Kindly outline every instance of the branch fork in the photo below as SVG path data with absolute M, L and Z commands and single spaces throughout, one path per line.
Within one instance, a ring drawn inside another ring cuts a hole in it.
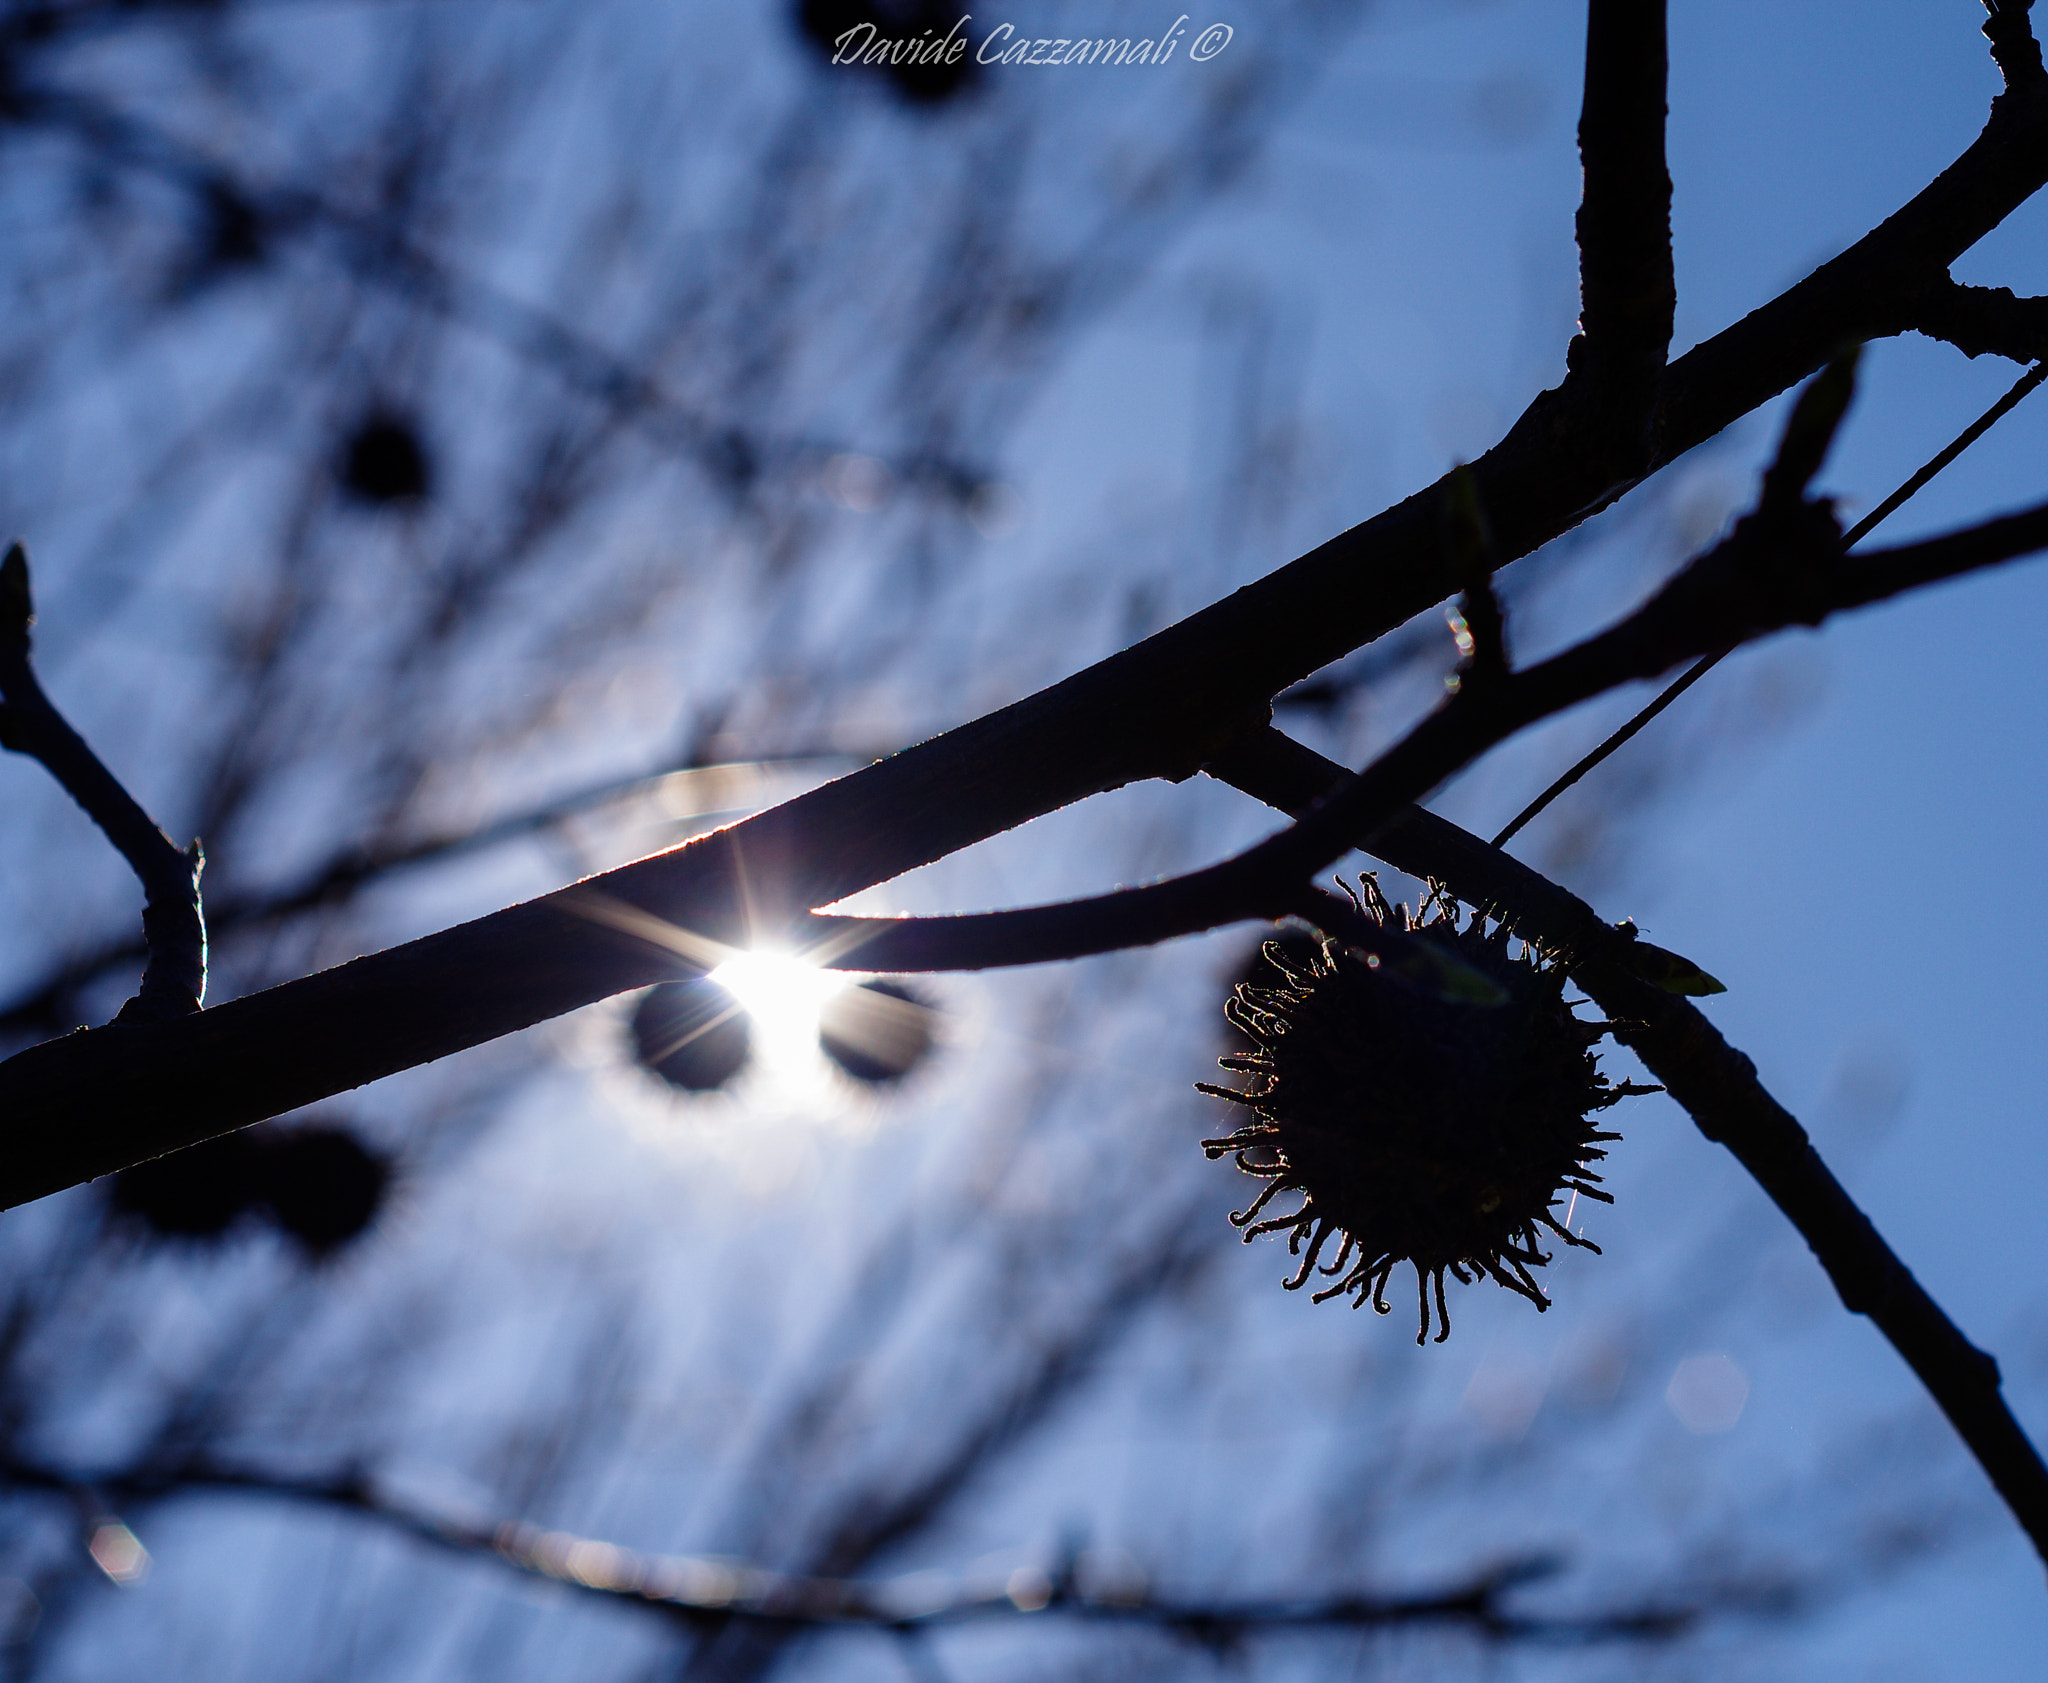
M 143 926 L 148 957 L 139 990 L 121 1009 L 116 1022 L 167 1021 L 199 1011 L 206 983 L 206 937 L 199 881 L 205 855 L 197 839 L 182 851 L 173 844 L 66 721 L 44 694 L 30 661 L 34 615 L 26 550 L 16 541 L 0 562 L 0 747 L 37 759 L 95 822 L 136 873 L 145 891 Z

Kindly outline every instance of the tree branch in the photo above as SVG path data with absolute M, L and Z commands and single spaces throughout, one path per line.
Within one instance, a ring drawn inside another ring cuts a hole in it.
M 1775 299 L 1670 364 L 1663 387 L 1664 431 L 1655 465 L 1661 465 L 1816 369 L 1846 343 L 1886 337 L 1911 329 L 1918 300 L 1944 281 L 1953 262 L 2006 213 L 1993 207 L 2009 200 L 2012 208 L 2034 192 L 2048 128 L 2048 78 L 2017 83 L 1994 102 L 1990 119 L 1976 141 L 1929 186 L 1878 227 Z M 1793 345 L 1806 361 L 1792 381 L 1771 382 Z
M 1590 0 L 1579 143 L 1585 183 L 1576 222 L 1582 289 L 1581 335 L 1571 345 L 1571 367 L 1589 383 L 1591 401 L 1604 413 L 1625 453 L 1645 462 L 1654 454 L 1652 430 L 1658 387 L 1674 323 L 1675 289 L 1670 232 L 1671 182 L 1665 158 L 1667 55 L 1664 0 Z
M 1572 977 L 1622 1029 L 1617 1032 L 1709 1138 L 1728 1147 L 1808 1242 L 1848 1310 L 1869 1317 L 1922 1381 L 2041 1554 L 2048 1561 L 2048 1469 L 2001 1397 L 1997 1362 L 1969 1342 L 1914 1278 L 1821 1160 L 1801 1126 L 1763 1087 L 1750 1060 L 1730 1045 L 1694 1005 L 1642 979 L 1630 938 L 1602 921 L 1590 906 L 1501 851 L 1421 808 L 1410 808 L 1361 838 L 1361 846 L 1398 869 L 1443 882 L 1458 898 L 1505 919 L 1521 936 L 1562 953 Z M 1288 814 L 1304 812 L 1349 781 L 1345 768 L 1269 728 L 1248 737 L 1210 767 L 1210 774 Z
M 237 931 L 269 925 L 344 902 L 361 887 L 413 867 L 459 857 L 557 828 L 582 815 L 613 803 L 643 798 L 657 799 L 664 824 L 741 817 L 763 805 L 749 781 L 765 771 L 823 776 L 828 771 L 871 762 L 883 756 L 879 751 L 822 746 L 745 760 L 689 763 L 662 771 L 608 779 L 464 832 L 435 835 L 408 842 L 355 847 L 335 854 L 294 886 L 255 894 L 216 896 L 207 905 L 207 926 L 212 947 Z M 146 945 L 116 940 L 78 955 L 0 1008 L 0 1031 L 32 1026 L 57 1027 L 57 1015 L 81 988 L 114 965 L 148 956 Z
M 1912 330 L 1953 345 L 1973 359 L 1988 352 L 2019 362 L 2035 362 L 2048 355 L 2048 297 L 2019 297 L 2007 288 L 1962 285 L 1945 276 L 1919 299 L 1912 323 Z
M 2032 366 L 1995 402 L 1843 535 L 1841 548 L 1848 551 L 1923 488 L 2048 377 L 2048 360 Z M 1500 848 L 1555 800 L 1626 743 L 1731 652 L 1726 650 L 1702 657 L 1630 719 L 1560 776 L 1493 838 L 1493 845 Z
M 1271 696 L 1453 592 L 1440 541 L 1442 485 L 1427 489 L 1203 611 L 1046 690 L 723 832 L 600 878 L 606 893 L 680 926 L 744 931 L 829 903 L 1073 801 L 1140 778 L 1190 776 L 1234 737 L 1265 722 Z M 31 1049 L 0 1065 L 0 1113 L 9 1119 L 7 1203 L 18 1202 L 495 1038 L 669 973 L 660 955 L 581 916 L 554 895 L 167 1026 L 120 1024 Z M 1876 230 L 1763 308 L 1668 365 L 1661 386 L 1663 429 L 1646 472 L 1674 458 L 1822 365 L 1845 341 L 1904 331 L 1913 298 L 2048 179 L 2048 90 L 2029 83 L 2001 94 L 1981 135 L 1943 174 Z M 1580 399 L 1546 392 L 1471 470 L 1504 566 L 1621 496 L 1634 481 L 1601 464 Z
M 677 960 L 645 927 L 667 928 L 686 940 L 743 946 L 802 919 L 800 895 L 826 902 L 874 879 L 846 880 L 846 863 L 916 827 L 875 818 L 872 830 L 833 822 L 833 803 L 916 754 L 914 750 L 700 841 L 379 955 L 169 1024 L 118 1024 L 33 1047 L 0 1064 L 0 1109 L 12 1129 L 1 1197 L 7 1207 L 324 1097 L 615 992 L 672 976 Z M 883 920 L 807 919 L 806 940 L 827 943 L 840 967 L 904 970 L 1031 962 L 1153 941 L 1226 922 L 1298 911 L 1308 877 L 1458 767 L 1526 725 L 1621 682 L 1654 676 L 1704 648 L 1716 648 L 2048 546 L 2048 505 L 1927 543 L 1843 558 L 1832 517 L 1818 504 L 1755 513 L 1618 626 L 1532 669 L 1452 697 L 1397 746 L 1296 825 L 1233 859 L 1177 880 L 1059 907 L 962 918 Z
M 2032 33 L 2028 15 L 2034 0 L 1983 0 L 1989 16 L 1981 31 L 1991 43 L 1991 52 L 2009 90 L 2040 83 L 2045 79 L 2041 50 Z
M 199 887 L 203 856 L 197 841 L 185 852 L 176 848 L 56 710 L 42 690 L 30 661 L 33 611 L 26 551 L 17 541 L 0 562 L 0 745 L 38 760 L 86 812 L 135 871 L 145 891 L 143 925 L 148 957 L 138 993 L 123 1007 L 118 1020 L 166 1020 L 200 1010 L 206 978 L 206 937 Z
M 879 919 L 812 915 L 804 921 L 807 949 L 832 968 L 892 971 L 979 969 L 1066 959 L 1160 941 L 1235 921 L 1316 913 L 1302 898 L 1307 881 L 1399 810 L 1488 749 L 1530 725 L 1626 681 L 1655 677 L 1685 659 L 1742 643 L 1794 624 L 1817 625 L 1831 614 L 2048 547 L 2048 505 L 1922 543 L 1846 557 L 1826 505 L 1798 500 L 1848 399 L 1846 366 L 1840 364 L 1808 387 L 1787 425 L 1784 447 L 1766 477 L 1760 507 L 1620 624 L 1535 667 L 1459 691 L 1345 786 L 1330 792 L 1290 828 L 1217 865 L 1162 882 L 1051 906 L 962 916 Z

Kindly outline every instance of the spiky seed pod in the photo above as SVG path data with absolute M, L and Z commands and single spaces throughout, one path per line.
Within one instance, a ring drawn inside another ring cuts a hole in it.
M 1420 1344 L 1428 1337 L 1432 1285 L 1441 1343 L 1450 1330 L 1443 1278 L 1447 1272 L 1464 1284 L 1486 1276 L 1545 1310 L 1549 1304 L 1530 1271 L 1548 1262 L 1538 1229 L 1597 1253 L 1552 1213 L 1566 1194 L 1612 1202 L 1591 1166 L 1618 1135 L 1597 1130 L 1591 1119 L 1625 1095 L 1657 1089 L 1607 1081 L 1591 1048 L 1611 1025 L 1577 1019 L 1563 998 L 1565 972 L 1528 948 L 1512 951 L 1508 929 L 1475 914 L 1461 927 L 1456 906 L 1434 888 L 1419 917 L 1390 905 L 1369 875 L 1351 896 L 1366 916 L 1441 943 L 1503 986 L 1509 1002 L 1488 1008 L 1440 999 L 1385 974 L 1342 946 L 1321 941 L 1304 957 L 1272 941 L 1263 950 L 1281 985 L 1238 984 L 1225 1014 L 1258 1048 L 1219 1061 L 1248 1078 L 1244 1090 L 1201 1084 L 1201 1090 L 1252 1109 L 1255 1118 L 1225 1138 L 1202 1142 L 1211 1159 L 1233 1153 L 1239 1168 L 1268 1182 L 1248 1208 L 1231 1216 L 1247 1238 L 1284 1231 L 1301 1262 L 1287 1289 L 1306 1284 L 1333 1234 L 1341 1242 L 1316 1301 L 1347 1294 L 1388 1313 L 1384 1292 L 1395 1266 L 1406 1261 L 1417 1275 Z M 1258 1219 L 1272 1199 L 1296 1191 L 1303 1199 L 1295 1213 Z

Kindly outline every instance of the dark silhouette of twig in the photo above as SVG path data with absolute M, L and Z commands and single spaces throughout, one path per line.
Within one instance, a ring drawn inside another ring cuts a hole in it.
M 1626 461 L 1651 459 L 1657 394 L 1673 326 L 1676 297 L 1670 237 L 1671 182 L 1665 159 L 1667 54 L 1664 0 L 1590 0 L 1581 114 L 1577 133 L 1585 183 L 1576 222 L 1582 289 L 1581 333 L 1570 346 L 1570 366 L 1608 421 L 1621 472 Z
M 1494 837 L 1492 845 L 1502 847 L 1539 814 L 1625 744 L 1733 650 L 1723 650 L 1703 657 L 1629 720 L 1561 775 Z M 2048 360 L 2026 371 L 2006 393 L 1844 535 L 1841 546 L 1847 551 L 1904 504 L 2048 378 Z
M 94 821 L 137 874 L 145 893 L 143 923 L 147 961 L 138 993 L 124 1005 L 117 1021 L 164 1020 L 200 1010 L 206 983 L 206 933 L 199 888 L 203 856 L 198 841 L 182 852 L 168 839 L 49 701 L 34 673 L 31 658 L 32 599 L 26 550 L 16 541 L 0 561 L 0 745 L 38 760 Z
M 1853 547 L 1933 479 L 2048 378 L 2048 361 L 2039 362 L 2025 372 L 1998 400 L 1844 535 L 1844 549 Z
M 1732 651 L 1721 651 L 1701 658 L 1625 724 L 1574 765 L 1547 788 L 1492 839 L 1495 846 L 1502 846 L 1564 793 L 1635 736 Z
M 1909 1272 L 1829 1170 L 1798 1123 L 1760 1084 L 1753 1065 L 1689 1002 L 1642 979 L 1630 935 L 1603 922 L 1590 906 L 1501 851 L 1427 811 L 1411 807 L 1360 838 L 1360 845 L 1396 868 L 1443 882 L 1457 897 L 1508 922 L 1521 936 L 1562 954 L 1573 979 L 1620 1025 L 1616 1035 L 1636 1053 L 1707 1136 L 1728 1147 L 1805 1238 L 1849 1310 L 1870 1317 L 1932 1395 L 2043 1557 L 2048 1561 L 2048 1469 L 2003 1400 L 1996 1361 L 1970 1343 Z M 1284 812 L 1303 812 L 1349 778 L 1344 768 L 1269 728 L 1211 766 L 1210 773 Z

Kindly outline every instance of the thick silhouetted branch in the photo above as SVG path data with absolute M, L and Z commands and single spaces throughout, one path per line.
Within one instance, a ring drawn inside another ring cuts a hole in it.
M 0 746 L 36 758 L 96 823 L 140 878 L 145 894 L 143 925 L 148 958 L 138 994 L 122 1008 L 122 1020 L 171 1018 L 199 1010 L 206 980 L 206 935 L 198 884 L 204 858 L 196 841 L 184 852 L 175 847 L 51 704 L 39 685 L 30 659 L 33 612 L 26 552 L 15 542 L 0 563 Z
M 2038 85 L 2045 79 L 2041 49 L 2032 34 L 2028 15 L 2034 0 L 1983 0 L 1989 15 L 1982 32 L 1991 43 L 1992 55 L 2009 89 L 2027 85 Z
M 1946 279 L 1925 293 L 1916 308 L 1913 328 L 1924 335 L 1950 343 L 1972 358 L 1989 353 L 2021 362 L 2034 362 L 2048 355 L 2048 298 L 2017 296 L 2007 288 L 1964 285 Z
M 460 1554 L 493 1558 L 514 1571 L 650 1611 L 695 1628 L 739 1620 L 789 1628 L 909 1630 L 1022 1615 L 1151 1626 L 1210 1641 L 1257 1633 L 1434 1625 L 1461 1627 L 1489 1641 L 1586 1642 L 1669 1639 L 1697 1622 L 1705 1608 L 1659 1603 L 1567 1619 L 1517 1613 L 1506 1604 L 1511 1591 L 1559 1570 L 1559 1562 L 1541 1558 L 1503 1562 L 1435 1591 L 1395 1595 L 1358 1592 L 1280 1598 L 1191 1600 L 1159 1595 L 1133 1582 L 1091 1586 L 1077 1561 L 1049 1573 L 1027 1567 L 992 1578 L 964 1576 L 938 1581 L 928 1572 L 897 1580 L 798 1576 L 728 1559 L 647 1554 L 605 1540 L 433 1507 L 386 1492 L 359 1470 L 308 1479 L 207 1462 L 161 1471 L 79 1478 L 40 1463 L 11 1457 L 0 1462 L 0 1482 L 61 1494 L 87 1511 L 209 1492 L 264 1497 L 347 1512 Z
M 1572 344 L 1572 366 L 1621 437 L 1617 441 L 1645 461 L 1652 453 L 1651 428 L 1657 391 L 1673 327 L 1676 297 L 1670 237 L 1671 184 L 1665 154 L 1667 54 L 1664 0 L 1590 0 L 1582 109 L 1578 137 L 1585 183 L 1576 225 L 1582 285 L 1581 336 Z
M 605 893 L 679 926 L 746 937 L 1071 802 L 1140 778 L 1191 776 L 1236 736 L 1265 723 L 1271 696 L 1454 592 L 1441 540 L 1442 485 L 1423 491 L 1216 604 L 1053 687 L 716 835 L 600 878 Z M 0 1114 L 8 1119 L 6 1203 L 14 1203 L 455 1052 L 673 972 L 645 943 L 594 923 L 558 894 L 169 1025 L 118 1024 L 31 1049 L 0 1065 Z M 1948 170 L 1878 228 L 1767 305 L 1667 366 L 1660 387 L 1661 428 L 1649 472 L 1823 365 L 1844 343 L 1905 330 L 1913 303 L 1966 250 L 2048 180 L 2048 88 L 2018 82 L 1995 100 L 1985 129 Z M 1618 474 L 1594 446 L 1600 422 L 1579 393 L 1543 393 L 1497 446 L 1470 466 L 1504 566 L 1618 498 L 1641 474 Z
M 973 757 L 947 758 L 956 774 L 894 814 L 862 813 L 863 785 L 900 783 L 902 768 L 1005 721 L 1002 713 L 677 850 L 411 944 L 167 1025 L 117 1025 L 33 1047 L 0 1065 L 0 1110 L 12 1125 L 4 1197 L 10 1205 L 295 1107 L 677 971 L 675 954 L 594 910 L 600 897 L 691 938 L 739 945 L 787 931 L 803 910 L 895 873 L 849 874 L 893 841 L 947 833 L 988 773 Z M 1288 831 L 1204 873 L 1074 906 L 957 919 L 814 921 L 804 939 L 833 943 L 843 964 L 875 969 L 949 968 L 1073 956 L 1297 909 L 1307 880 L 1366 831 L 1492 744 L 1538 719 L 1624 681 L 1652 676 L 1697 653 L 2048 546 L 2048 506 L 1918 545 L 1845 559 L 1826 508 L 1802 503 L 1785 512 L 1752 515 L 1619 626 L 1523 673 L 1455 696 L 1358 779 Z M 1827 389 L 1817 382 L 1787 428 L 1794 439 Z
M 208 907 L 208 927 L 213 939 L 339 903 L 364 886 L 394 872 L 467 854 L 537 833 L 620 798 L 672 789 L 701 780 L 710 786 L 702 798 L 692 793 L 685 811 L 671 810 L 666 816 L 715 817 L 753 808 L 720 805 L 728 776 L 767 766 L 825 765 L 835 760 L 865 762 L 882 757 L 875 751 L 849 753 L 821 748 L 738 762 L 693 764 L 670 771 L 607 780 L 473 830 L 396 845 L 365 848 L 338 854 L 295 886 L 271 892 L 216 899 Z M 31 992 L 0 1008 L 0 1028 L 55 1024 L 56 1014 L 78 989 L 113 965 L 147 957 L 146 946 L 118 941 L 79 956 Z M 1844 535 L 1844 547 L 1852 546 L 1905 502 L 2048 377 L 2048 361 L 2029 371 L 1996 403 Z M 1646 725 L 1722 657 L 1707 656 L 1550 787 L 1493 840 L 1500 847 L 1549 804 Z M 1491 537 L 1473 497 L 1452 497 L 1450 520 L 1453 545 L 1462 536 L 1478 544 L 1488 570 L 1492 566 Z
M 1821 1160 L 1801 1126 L 1761 1085 L 1751 1060 L 1730 1046 L 1695 1006 L 1643 978 L 1632 937 L 1603 922 L 1589 905 L 1480 839 L 1420 808 L 1410 808 L 1360 838 L 1362 847 L 1400 870 L 1442 882 L 1460 899 L 1504 919 L 1520 935 L 1563 956 L 1572 977 L 1622 1029 L 1617 1032 L 1706 1134 L 1732 1152 L 1806 1239 L 1850 1311 L 1869 1316 L 1926 1386 L 2040 1552 L 2048 1560 L 2048 1470 L 2002 1398 L 1997 1363 L 1967 1340 L 1914 1278 Z M 1249 737 L 1209 767 L 1210 774 L 1285 812 L 1301 813 L 1349 781 L 1346 769 L 1270 728 Z

